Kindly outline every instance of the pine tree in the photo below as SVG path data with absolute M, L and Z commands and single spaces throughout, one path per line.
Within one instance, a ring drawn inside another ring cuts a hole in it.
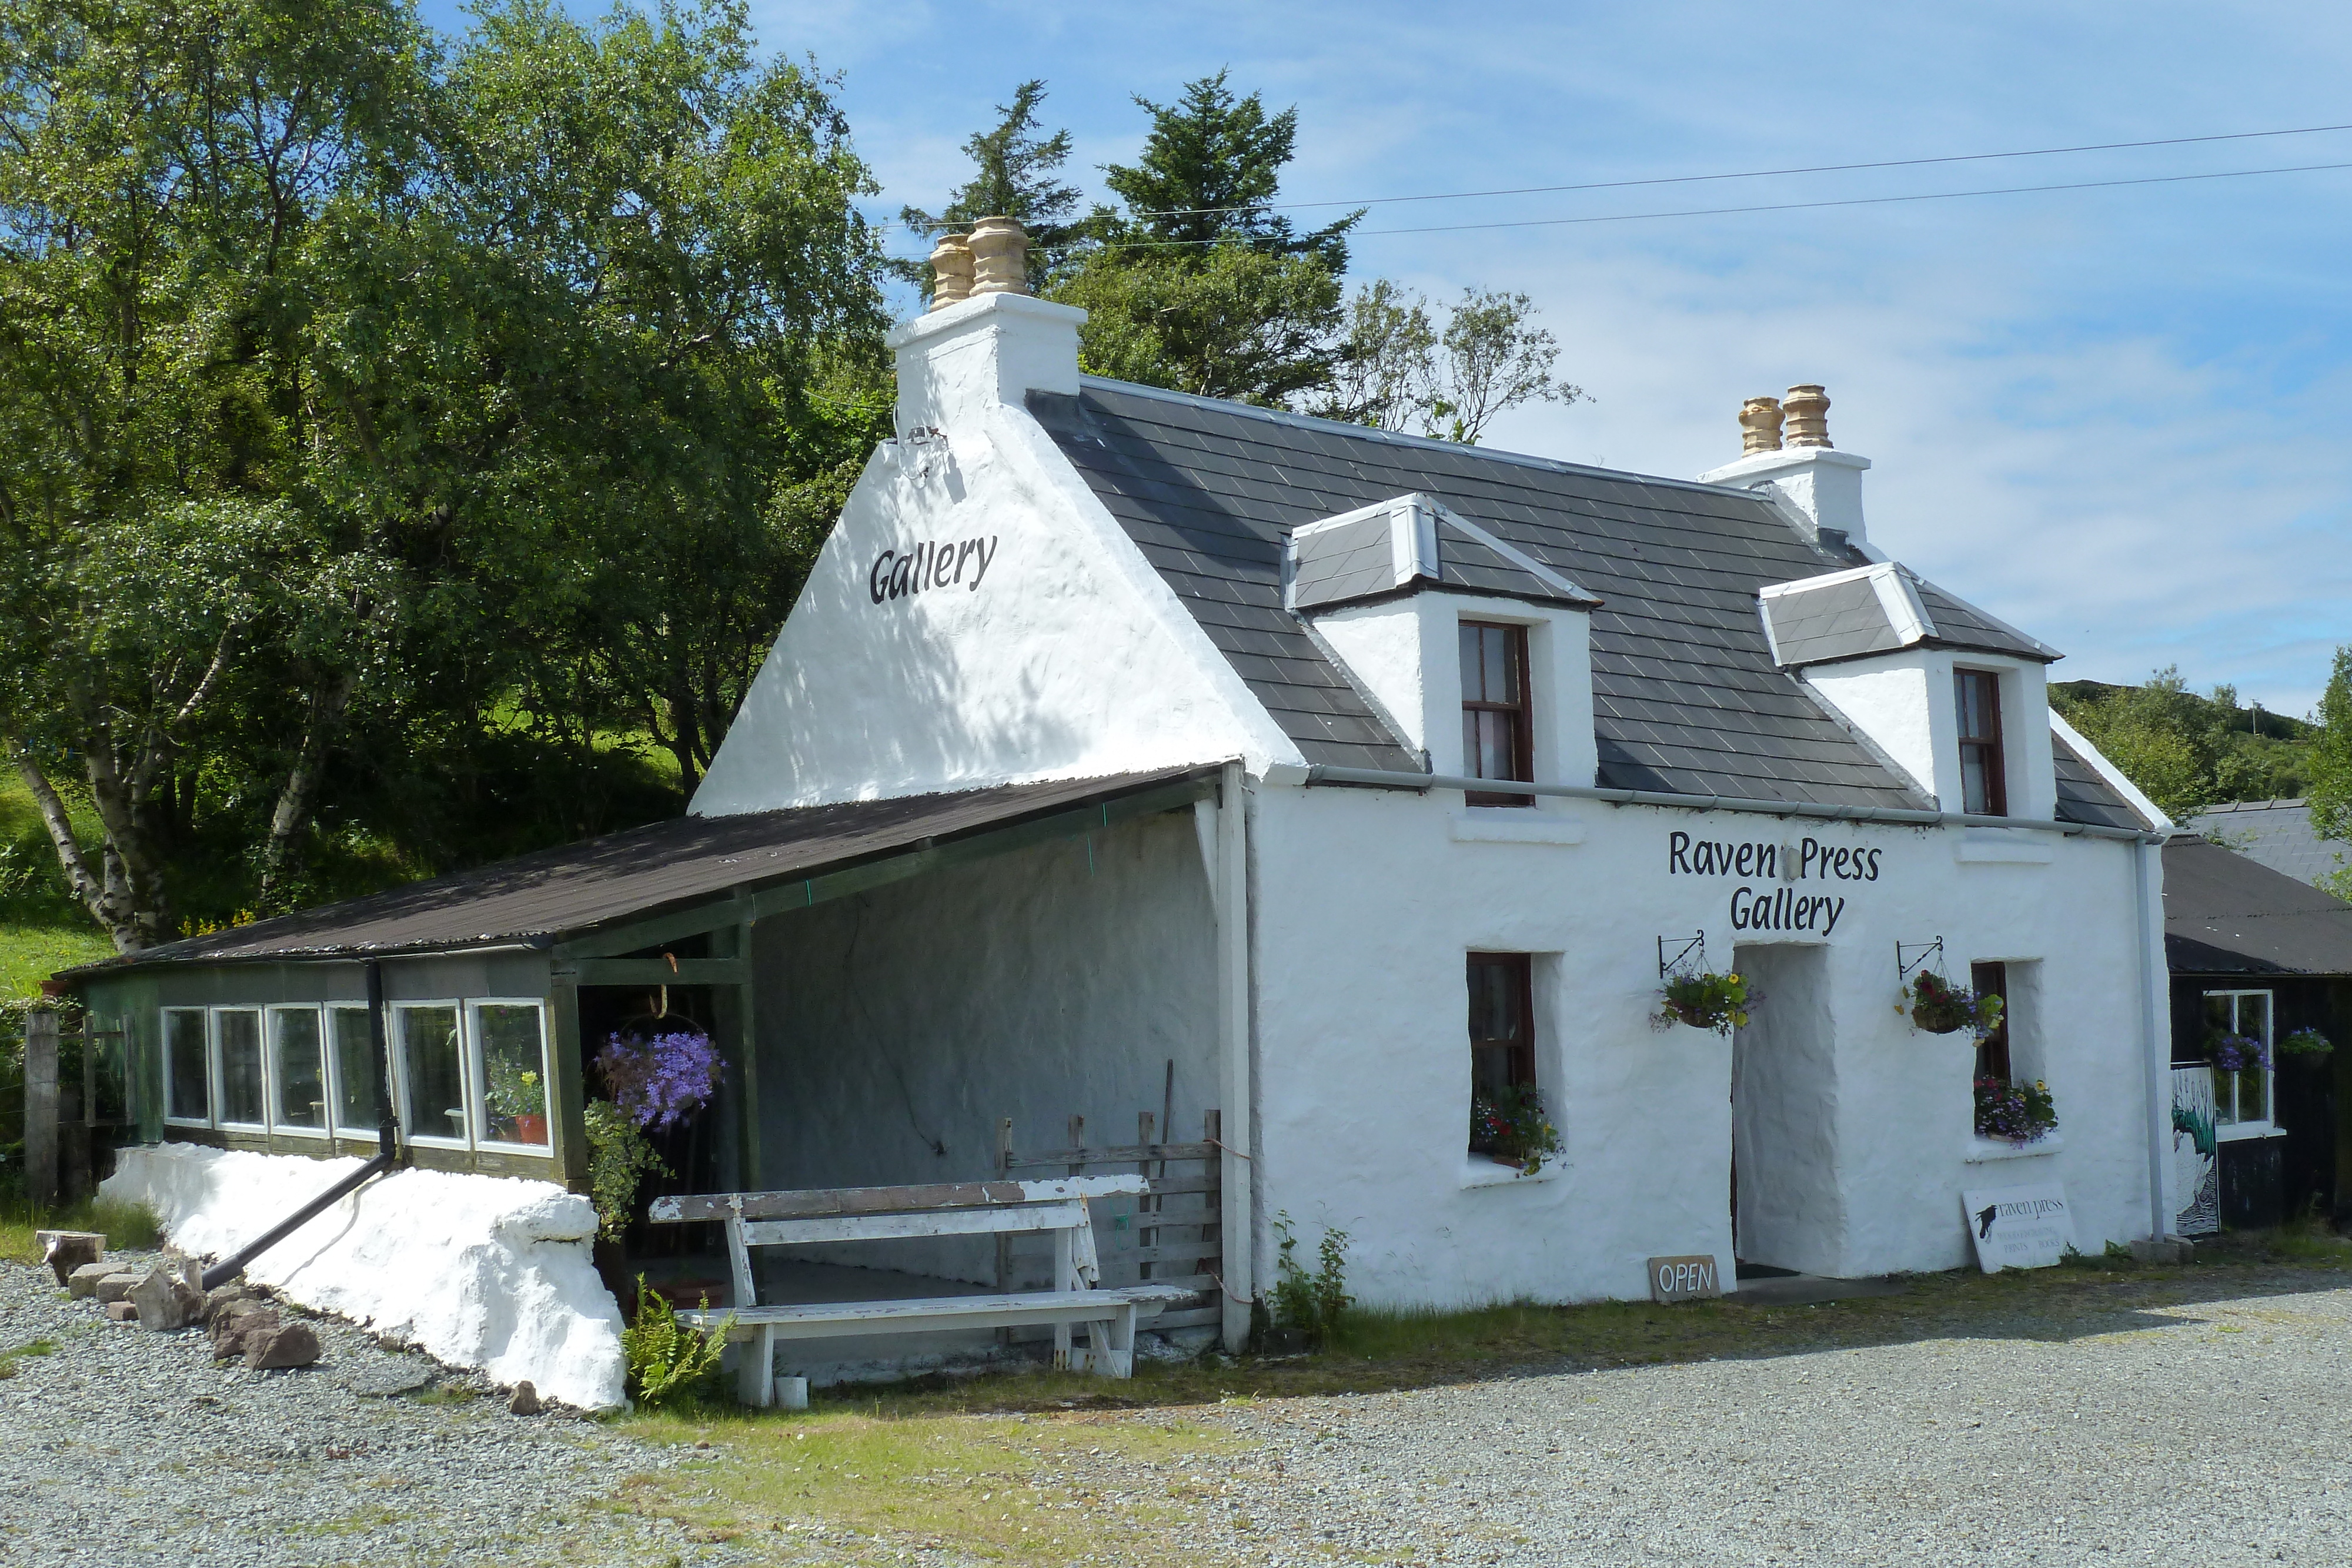
M 901 209 L 902 223 L 927 237 L 944 230 L 961 228 L 982 217 L 1005 214 L 1021 222 L 1030 239 L 1029 258 L 1033 286 L 1041 284 L 1054 259 L 1075 239 L 1076 230 L 1066 221 L 1077 207 L 1081 193 L 1055 178 L 1071 152 L 1071 134 L 1066 130 L 1041 137 L 1037 109 L 1047 95 L 1045 80 L 1033 78 L 1017 86 L 1012 104 L 996 106 L 1000 121 L 992 129 L 969 137 L 963 147 L 974 164 L 973 176 L 955 191 L 938 215 L 909 205 Z M 929 268 L 921 264 L 907 264 L 929 287 Z

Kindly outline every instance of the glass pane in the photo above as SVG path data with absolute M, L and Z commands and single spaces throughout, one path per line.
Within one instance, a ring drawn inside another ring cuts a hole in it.
M 2230 1124 L 2237 1122 L 2235 1089 L 2239 1074 L 2215 1068 L 2210 1070 L 2214 1082 L 2215 1117 L 2217 1124 Z
M 220 1118 L 223 1122 L 260 1125 L 265 1120 L 260 1013 L 257 1011 L 225 1010 L 217 1014 L 221 1079 Z
M 549 1140 L 540 1009 L 534 1006 L 484 1005 L 476 1009 L 486 1082 L 486 1112 L 489 1137 L 495 1141 L 547 1146 Z
M 1487 1047 L 1474 1049 L 1474 1092 L 1490 1096 L 1497 1095 L 1512 1087 L 1511 1053 L 1507 1048 Z
M 370 1011 L 362 1008 L 337 1008 L 332 1010 L 337 1082 L 335 1119 L 337 1127 L 373 1134 L 378 1129 L 379 1115 L 375 1094 L 375 1075 L 371 1058 Z
M 1480 629 L 1475 625 L 1464 624 L 1459 627 L 1459 658 L 1463 699 L 1466 702 L 1483 701 L 1481 678 L 1482 658 Z
M 412 1136 L 466 1140 L 467 1128 L 457 1036 L 457 1014 L 454 1006 L 397 1009 L 405 1093 L 405 1122 Z
M 1512 657 L 1514 640 L 1505 629 L 1482 627 L 1481 633 L 1484 653 L 1484 677 L 1488 701 L 1509 703 L 1517 702 L 1517 660 Z
M 164 1013 L 164 1046 L 166 1058 L 167 1116 L 203 1122 L 210 1119 L 206 1055 L 205 1016 L 202 1011 L 174 1010 Z
M 1963 791 L 1963 811 L 1971 814 L 1987 814 L 1990 803 L 1987 776 L 1987 759 L 1984 748 L 1964 744 L 1960 749 Z
M 2233 998 L 2225 994 L 2208 994 L 2203 998 L 2204 1018 L 2207 1028 L 2211 1030 L 2225 1033 L 2234 1032 L 2234 1020 Z
M 1473 960 L 1468 964 L 1469 1011 L 1469 1034 L 1474 1041 L 1518 1041 L 1524 1039 L 1525 1020 L 1520 1017 L 1522 998 L 1517 971 L 1513 965 Z
M 269 1015 L 277 1107 L 275 1120 L 279 1125 L 322 1130 L 326 1124 L 326 1089 L 320 1014 L 314 1009 L 274 1009 Z
M 1484 779 L 1505 779 L 1514 777 L 1514 753 L 1509 716 L 1490 710 L 1482 710 L 1476 714 L 1478 741 L 1474 776 Z
M 2265 992 L 2243 994 L 2237 998 L 2238 1033 L 2263 1041 L 2266 1046 L 2271 1042 L 2271 995 Z

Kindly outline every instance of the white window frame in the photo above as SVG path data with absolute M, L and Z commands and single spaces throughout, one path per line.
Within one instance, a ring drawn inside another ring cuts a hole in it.
M 275 1134 L 326 1140 L 333 1135 L 333 1114 L 335 1100 L 335 1068 L 324 1003 L 276 1003 L 264 1005 L 262 1032 L 267 1099 L 265 1107 L 270 1131 Z M 275 1024 L 278 1014 L 308 1012 L 319 1020 L 321 1088 L 324 1098 L 321 1125 L 312 1127 L 278 1120 L 282 1113 Z
M 545 998 L 487 997 L 467 999 L 464 1005 L 462 1037 L 467 1060 L 468 1127 L 476 1148 L 541 1157 L 552 1156 L 554 1107 L 548 1066 L 551 1047 Z M 541 1055 L 540 1074 L 550 1134 L 549 1144 L 537 1145 L 494 1139 L 490 1136 L 491 1121 L 487 1105 L 487 1075 L 478 1012 L 484 1007 L 508 1007 L 531 1009 L 538 1017 Z
M 2225 1109 L 2218 1078 L 2215 1085 L 2216 1138 L 2224 1142 L 2268 1135 L 2276 1129 L 2275 1037 L 2276 998 L 2273 990 L 2259 988 L 2205 990 L 2200 993 L 2200 1021 L 2203 1022 L 2204 1003 L 2221 997 L 2231 999 L 2231 1033 L 2244 1033 L 2239 1026 L 2239 998 L 2257 996 L 2263 998 L 2264 1031 L 2261 1039 L 2270 1065 L 2263 1070 L 2264 1104 L 2268 1113 L 2263 1118 L 2242 1120 L 2235 1117 L 2237 1084 L 2230 1084 L 2229 1121 L 2222 1119 Z
M 467 1005 L 462 998 L 404 999 L 386 1003 L 393 1027 L 387 1033 L 394 1113 L 401 1124 L 404 1140 L 420 1146 L 470 1151 L 476 1143 L 472 1135 L 475 1075 L 467 1045 Z M 452 1135 L 421 1134 L 404 1113 L 408 1109 L 407 1019 L 414 1010 L 447 1009 L 456 1015 L 460 1103 L 466 1113 L 464 1132 Z
M 218 1005 L 209 1009 L 209 1062 L 212 1079 L 213 1125 L 219 1130 L 266 1134 L 271 1130 L 269 1118 L 275 1088 L 267 1029 L 267 1008 L 263 1003 Z M 222 1037 L 222 1016 L 231 1013 L 250 1013 L 257 1018 L 262 1118 L 257 1122 L 230 1121 L 226 1114 Z
M 344 1000 L 332 1000 L 320 1004 L 327 1051 L 331 1064 L 329 1127 L 335 1137 L 377 1139 L 382 1129 L 374 1125 L 358 1129 L 341 1123 L 340 1114 L 343 1096 L 342 1068 L 334 1030 L 336 1014 L 342 1012 L 358 1012 L 364 1018 L 371 1010 L 367 1004 Z M 396 1123 L 399 1119 L 399 1092 L 389 1061 L 386 1066 L 387 1092 L 394 1096 L 393 1111 Z M 387 1050 L 392 1043 L 387 1030 Z
M 166 1006 L 158 1009 L 161 1051 L 163 1062 L 163 1107 L 165 1125 L 205 1129 L 215 1128 L 217 1111 L 216 1078 L 213 1040 L 214 1030 L 210 1009 L 199 1006 Z M 175 1013 L 192 1013 L 205 1019 L 200 1049 L 203 1052 L 206 1115 L 200 1119 L 172 1114 L 172 1033 L 169 1016 Z

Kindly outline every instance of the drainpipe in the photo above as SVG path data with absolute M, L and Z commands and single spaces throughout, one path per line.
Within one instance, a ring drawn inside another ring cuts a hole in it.
M 2160 1240 L 2170 1233 L 2171 1221 L 2165 1188 L 2165 1168 L 2171 1135 L 2170 1110 L 2168 970 L 2159 959 L 2164 946 L 2163 918 L 2159 892 L 2161 841 L 2142 841 L 2135 847 L 2135 889 L 2140 950 L 2140 1016 L 2147 1095 L 2151 1239 Z
M 397 1168 L 403 1158 L 387 1082 L 383 991 L 380 964 L 371 961 L 366 967 L 373 1088 L 379 1120 L 379 1151 L 375 1155 L 233 1254 L 204 1271 L 201 1287 L 207 1292 L 236 1279 L 250 1262 L 329 1207 L 377 1176 Z

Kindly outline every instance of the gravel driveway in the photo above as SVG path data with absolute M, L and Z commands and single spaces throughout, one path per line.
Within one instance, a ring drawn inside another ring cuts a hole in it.
M 2352 1291 L 2323 1289 L 2104 1315 L 2059 1338 L 2047 1320 L 1980 1322 L 1963 1337 L 1762 1358 L 1522 1378 L 1399 1394 L 1228 1406 L 1213 1419 L 1265 1447 L 1226 1473 L 1214 1503 L 1259 1561 L 1543 1564 L 1982 1564 L 2348 1563 L 2352 1552 Z
M 67 1301 L 47 1270 L 0 1261 L 0 1357 L 31 1342 L 54 1342 L 54 1354 L 16 1357 L 15 1376 L 0 1380 L 0 1563 L 185 1563 L 244 1565 L 601 1562 L 659 1564 L 701 1555 L 672 1526 L 580 1509 L 624 1479 L 673 1463 L 670 1452 L 620 1440 L 596 1423 L 560 1416 L 515 1417 L 482 1385 L 456 1379 L 420 1356 L 390 1354 L 356 1329 L 331 1319 L 311 1319 L 326 1354 L 313 1369 L 257 1373 L 214 1362 L 202 1329 L 164 1335 L 106 1322 L 94 1301 Z

